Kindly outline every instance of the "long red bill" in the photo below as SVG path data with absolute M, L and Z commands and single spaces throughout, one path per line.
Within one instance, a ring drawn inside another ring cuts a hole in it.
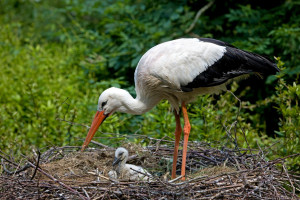
M 82 151 L 84 151 L 87 147 L 89 143 L 90 143 L 96 132 L 99 127 L 102 123 L 102 122 L 109 116 L 104 114 L 104 111 L 97 111 L 97 112 L 94 118 L 90 129 L 82 146 L 81 152 Z

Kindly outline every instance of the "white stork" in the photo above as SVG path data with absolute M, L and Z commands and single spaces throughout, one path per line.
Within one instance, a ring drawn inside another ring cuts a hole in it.
M 175 141 L 172 174 L 172 178 L 176 178 L 176 167 L 179 143 L 182 131 L 179 112 L 181 107 L 184 120 L 184 126 L 183 130 L 184 138 L 181 174 L 185 181 L 185 169 L 188 139 L 191 127 L 188 117 L 186 104 L 195 99 L 198 95 L 205 94 L 217 93 L 225 89 L 225 85 L 233 79 L 247 74 L 256 73 L 263 75 L 267 75 L 276 74 L 279 70 L 274 62 L 265 57 L 239 49 L 227 43 L 218 40 L 206 38 L 183 38 L 162 43 L 152 48 L 145 53 L 140 60 L 134 74 L 136 95 L 135 99 L 125 90 L 113 87 L 106 90 L 100 95 L 98 103 L 98 109 L 84 143 L 82 147 L 82 151 L 86 148 L 92 139 L 98 128 L 104 120 L 115 112 L 120 112 L 138 115 L 142 114 L 150 110 L 163 99 L 167 99 L 173 108 L 176 122 Z

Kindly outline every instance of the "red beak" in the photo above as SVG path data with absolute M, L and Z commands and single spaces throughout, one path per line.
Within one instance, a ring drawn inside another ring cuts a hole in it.
M 90 129 L 87 135 L 84 143 L 83 143 L 81 151 L 84 151 L 87 147 L 89 143 L 90 143 L 96 132 L 99 127 L 102 123 L 109 115 L 104 114 L 104 111 L 97 111 L 96 115 L 95 116 Z

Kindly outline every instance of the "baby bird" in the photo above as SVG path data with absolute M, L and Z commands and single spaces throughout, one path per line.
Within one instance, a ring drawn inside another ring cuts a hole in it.
M 151 181 L 152 179 L 152 175 L 146 170 L 139 166 L 134 165 L 130 164 L 126 164 L 126 163 L 128 159 L 128 152 L 125 148 L 121 147 L 119 147 L 115 152 L 115 158 L 113 162 L 113 166 L 115 167 L 115 172 L 110 170 L 109 174 L 110 178 L 114 179 L 118 178 L 119 179 L 125 179 L 133 181 L 139 181 L 137 180 L 147 181 Z

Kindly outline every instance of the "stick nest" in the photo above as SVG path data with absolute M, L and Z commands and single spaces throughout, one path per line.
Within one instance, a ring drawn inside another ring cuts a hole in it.
M 185 181 L 178 180 L 170 180 L 170 173 L 172 165 L 173 151 L 173 141 L 157 140 L 151 143 L 154 144 L 144 148 L 132 144 L 122 145 L 130 151 L 129 163 L 141 166 L 154 175 L 154 181 L 150 182 L 120 180 L 116 181 L 110 180 L 107 174 L 112 168 L 112 163 L 114 156 L 114 149 L 103 145 L 88 149 L 84 152 L 80 152 L 80 147 L 70 146 L 50 148 L 43 153 L 37 152 L 34 158 L 24 160 L 18 164 L 14 159 L 0 151 L 2 161 L 0 169 L 0 199 L 298 199 L 299 189 L 299 175 L 287 171 L 284 164 L 285 158 L 268 161 L 265 157 L 265 150 L 219 148 L 213 148 L 209 144 L 197 142 L 190 142 L 187 157 L 187 173 Z M 177 174 L 180 175 L 181 161 L 180 156 L 177 165 Z

